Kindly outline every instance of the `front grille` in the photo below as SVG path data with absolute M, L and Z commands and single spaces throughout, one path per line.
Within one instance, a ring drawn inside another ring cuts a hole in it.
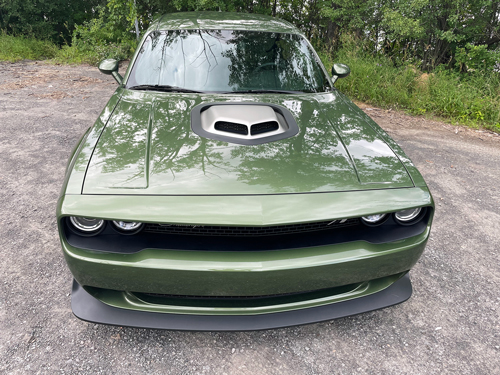
M 215 123 L 214 128 L 219 131 L 221 131 L 239 134 L 244 135 L 248 135 L 248 127 L 245 125 L 236 123 L 221 121 L 219 121 Z
M 240 251 L 264 251 L 306 248 L 317 246 L 333 245 L 357 241 L 363 241 L 374 244 L 393 242 L 423 234 L 428 226 L 432 216 L 432 210 L 428 208 L 422 220 L 410 226 L 401 226 L 394 220 L 392 214 L 381 226 L 373 227 L 363 225 L 360 218 L 327 221 L 299 224 L 264 226 L 223 226 L 160 224 L 146 224 L 143 230 L 136 234 L 129 236 L 120 233 L 108 222 L 102 232 L 92 237 L 81 236 L 70 228 L 69 218 L 65 217 L 61 221 L 63 226 L 65 239 L 71 246 L 88 250 L 124 254 L 133 254 L 145 249 L 161 249 L 203 251 Z
M 265 122 L 257 124 L 251 126 L 251 135 L 255 135 L 268 132 L 274 131 L 279 129 L 279 126 L 277 122 L 273 121 L 268 121 L 270 122 Z
M 243 226 L 219 226 L 197 225 L 158 224 L 146 224 L 143 231 L 153 233 L 211 236 L 247 237 L 260 236 L 268 236 L 319 231 L 328 230 L 341 227 L 351 226 L 359 224 L 359 219 L 358 218 L 347 219 L 298 224 L 267 226 Z

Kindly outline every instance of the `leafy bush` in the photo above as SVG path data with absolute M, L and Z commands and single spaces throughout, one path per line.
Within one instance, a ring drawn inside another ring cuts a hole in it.
M 120 60 L 126 59 L 130 57 L 137 43 L 133 35 L 128 35 L 118 28 L 114 27 L 112 23 L 106 22 L 106 17 L 103 11 L 100 16 L 75 27 L 72 40 L 72 48 L 76 49 L 76 55 L 85 56 L 85 63 L 95 64 L 106 58 L 112 58 Z
M 497 51 L 492 51 L 487 49 L 487 45 L 473 45 L 468 42 L 464 48 L 460 48 L 456 51 L 455 56 L 456 61 L 455 66 L 462 72 L 489 72 L 493 71 L 500 60 L 500 53 Z

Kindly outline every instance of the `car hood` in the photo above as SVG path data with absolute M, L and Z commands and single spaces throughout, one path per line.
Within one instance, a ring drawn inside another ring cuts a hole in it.
M 337 92 L 317 94 L 285 95 L 225 95 L 162 93 L 124 90 L 124 94 L 114 110 L 96 145 L 88 166 L 83 188 L 83 194 L 192 195 L 240 195 L 324 192 L 411 187 L 413 183 L 404 166 L 383 138 L 367 121 L 360 109 L 347 101 Z M 299 134 L 290 138 L 258 145 L 241 145 L 200 137 L 191 130 L 191 110 L 195 105 L 212 102 L 253 102 L 277 104 L 286 107 L 293 115 L 299 127 Z

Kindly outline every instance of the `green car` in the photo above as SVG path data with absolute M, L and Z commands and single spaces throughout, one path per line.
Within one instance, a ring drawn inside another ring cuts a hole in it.
M 67 263 L 73 275 L 72 308 L 75 315 L 85 321 L 136 327 L 185 330 L 259 330 L 328 320 L 394 305 L 409 298 L 412 290 L 408 274 L 423 252 L 429 236 L 434 209 L 433 199 L 420 173 L 396 143 L 332 84 L 350 73 L 347 65 L 335 64 L 330 77 L 309 42 L 292 24 L 275 18 L 252 14 L 208 12 L 167 14 L 156 21 L 145 34 L 123 78 L 118 72 L 118 61 L 104 60 L 99 67 L 104 74 L 112 74 L 119 85 L 94 125 L 83 136 L 71 155 L 57 209 L 60 240 Z

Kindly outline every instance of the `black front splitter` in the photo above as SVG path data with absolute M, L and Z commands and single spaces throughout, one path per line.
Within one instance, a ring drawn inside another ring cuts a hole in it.
M 412 288 L 409 275 L 407 274 L 387 288 L 377 293 L 351 300 L 315 307 L 284 312 L 253 315 L 197 315 L 158 313 L 140 311 L 117 308 L 105 304 L 92 296 L 74 280 L 73 283 L 71 304 L 74 315 L 83 320 L 95 323 L 142 328 L 174 330 L 203 331 L 246 331 L 271 329 L 319 322 L 354 315 L 387 307 L 406 301 L 412 295 Z

